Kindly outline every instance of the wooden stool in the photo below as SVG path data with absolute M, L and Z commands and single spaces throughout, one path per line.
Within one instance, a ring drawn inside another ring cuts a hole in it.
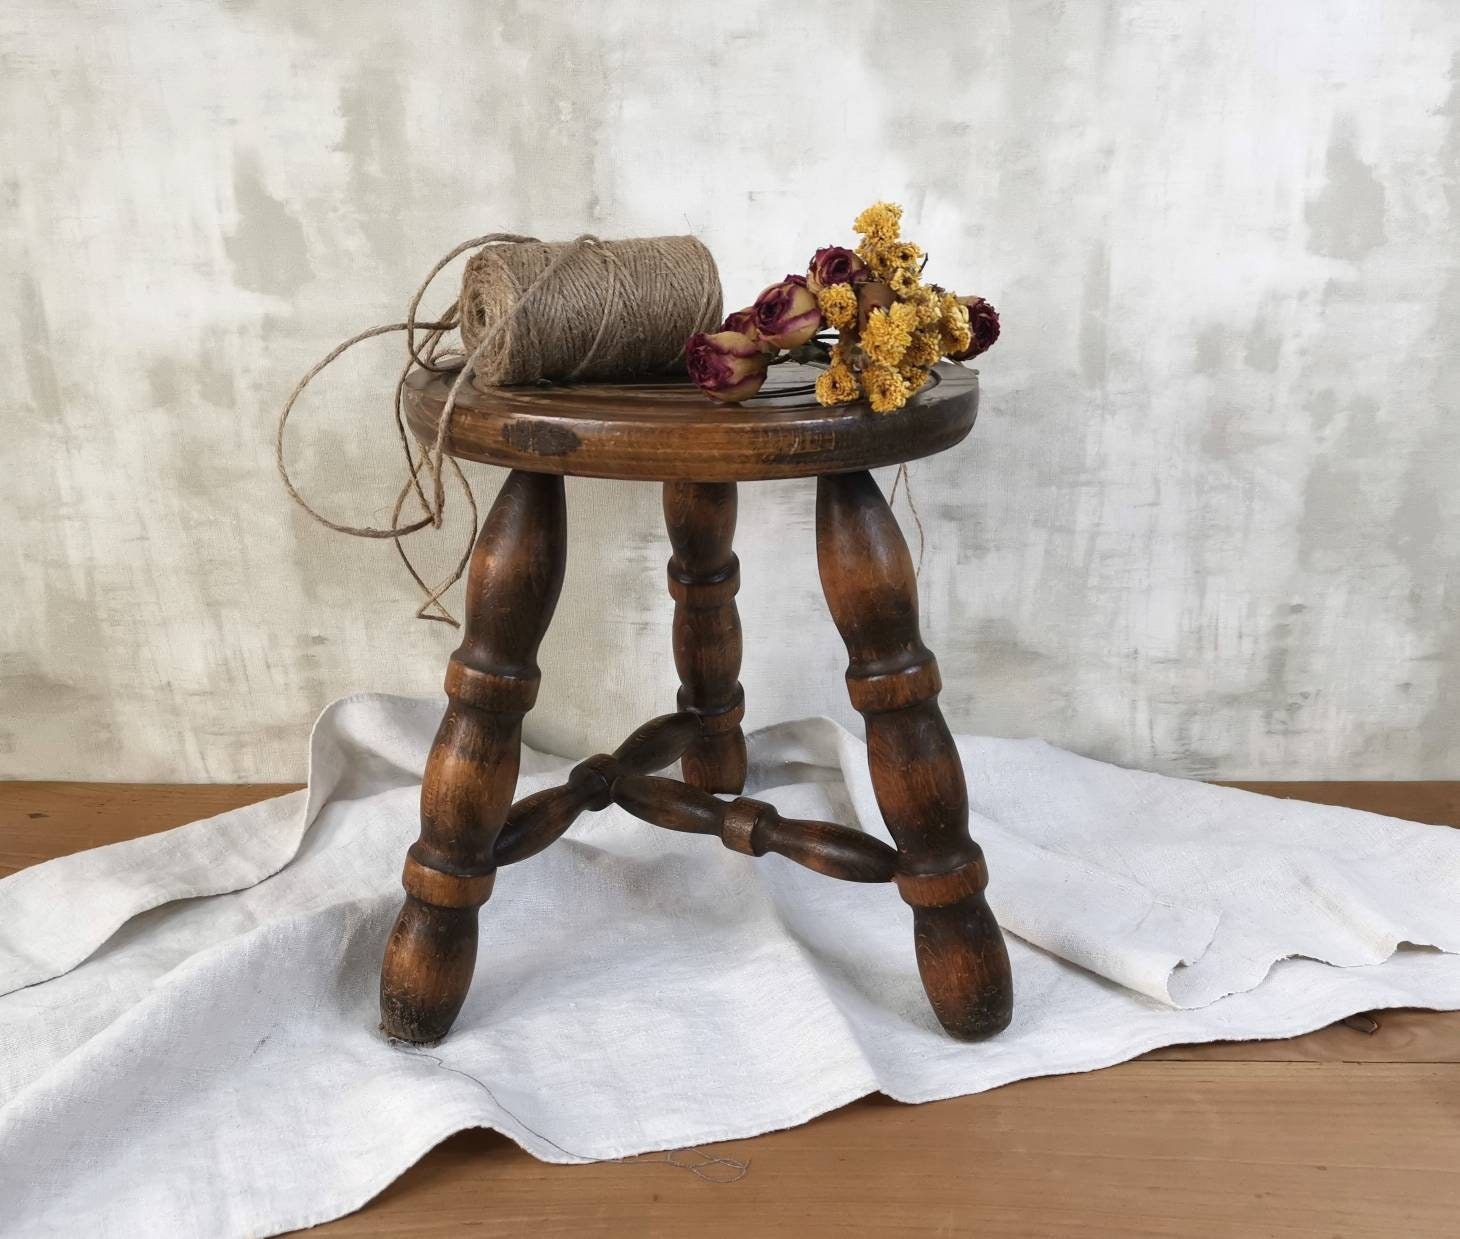
M 833 878 L 894 883 L 913 910 L 916 953 L 924 988 L 942 1025 L 956 1038 L 977 1039 L 1006 1028 L 1012 1013 L 1011 977 L 1003 938 L 983 896 L 987 875 L 980 847 L 968 836 L 966 787 L 958 753 L 936 701 L 941 684 L 935 658 L 920 640 L 914 572 L 905 540 L 869 469 L 922 457 L 955 445 L 970 432 L 977 410 L 977 372 L 945 364 L 904 410 L 875 416 L 863 405 L 821 408 L 801 366 L 775 366 L 761 396 L 740 407 L 714 404 L 687 381 L 464 391 L 451 424 L 450 454 L 511 468 L 476 542 L 469 567 L 465 635 L 446 671 L 447 706 L 423 775 L 420 835 L 404 862 L 406 899 L 387 945 L 381 980 L 382 1029 L 392 1037 L 424 1044 L 444 1037 L 464 1002 L 475 968 L 479 907 L 488 900 L 499 867 L 533 856 L 562 835 L 582 812 L 616 805 L 657 826 L 713 835 L 748 857 L 774 852 Z M 738 797 L 746 775 L 736 557 L 732 550 L 738 481 L 816 476 L 818 570 L 830 611 L 849 652 L 849 699 L 865 718 L 872 785 L 896 849 L 856 829 L 828 822 L 782 819 L 770 804 Z M 646 722 L 615 751 L 577 764 L 565 784 L 511 803 L 518 776 L 521 723 L 536 698 L 540 674 L 535 659 L 560 591 L 567 551 L 563 475 L 661 482 L 669 540 L 668 586 L 674 601 L 673 648 L 680 681 L 678 711 Z M 421 370 L 409 378 L 405 405 L 412 430 L 432 442 L 450 379 Z M 652 775 L 679 759 L 685 782 Z

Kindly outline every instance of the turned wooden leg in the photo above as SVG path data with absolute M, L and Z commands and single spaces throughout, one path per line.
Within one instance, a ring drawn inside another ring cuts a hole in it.
M 673 625 L 674 658 L 682 686 L 677 698 L 679 709 L 699 716 L 704 734 L 680 759 L 687 783 L 709 792 L 739 793 L 743 789 L 747 765 L 746 745 L 740 725 L 744 714 L 743 689 L 738 681 L 742 652 L 740 623 L 734 598 L 739 586 L 739 563 L 731 548 L 736 519 L 737 500 L 735 483 L 668 482 L 664 484 L 663 505 L 673 553 L 668 566 L 669 590 L 676 603 Z
M 911 559 L 893 514 L 869 472 L 819 477 L 816 518 L 819 571 L 829 608 L 849 652 L 848 688 L 852 703 L 865 718 L 870 769 L 878 805 L 898 848 L 899 866 L 895 880 L 905 901 L 913 907 L 916 954 L 925 990 L 942 1025 L 955 1037 L 974 1040 L 1003 1030 L 1012 1018 L 1012 978 L 1002 935 L 982 893 L 987 879 L 981 848 L 969 837 L 967 789 L 956 747 L 936 701 L 941 686 L 935 658 L 922 643 L 918 626 L 916 584 Z
M 522 718 L 536 698 L 540 674 L 535 659 L 562 586 L 566 546 L 564 490 L 561 476 L 513 471 L 504 483 L 475 544 L 468 574 L 465 637 L 449 663 L 445 685 L 449 701 L 428 759 L 422 785 L 420 837 L 409 850 L 402 877 L 407 896 L 387 945 L 381 978 L 381 1023 L 388 1036 L 424 1044 L 444 1037 L 464 1002 L 473 975 L 478 939 L 478 909 L 490 895 L 495 875 L 494 845 L 512 800 L 518 776 Z

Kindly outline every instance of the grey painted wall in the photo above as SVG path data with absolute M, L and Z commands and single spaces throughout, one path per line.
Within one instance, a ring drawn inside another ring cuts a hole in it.
M 966 447 L 912 468 L 927 538 L 921 596 L 955 728 L 1044 737 L 1107 759 L 1205 776 L 1424 777 L 1460 770 L 1460 6 L 1445 0 L 1289 0 L 1266 4 L 1156 2 L 653 5 L 10 1 L 0 12 L 0 341 L 3 477 L 0 493 L 0 774 L 131 779 L 300 778 L 311 716 L 339 693 L 436 689 L 453 633 L 409 619 L 415 603 L 388 547 L 329 536 L 288 506 L 272 473 L 270 424 L 293 379 L 344 334 L 395 317 L 421 272 L 456 240 L 497 228 L 554 237 L 695 231 L 712 247 L 735 303 L 801 262 L 876 197 L 899 199 L 939 278 L 997 302 L 1006 338 L 984 362 L 984 415 Z M 673 699 L 658 501 L 652 486 L 570 483 L 574 553 L 531 737 L 564 752 L 610 742 Z M 821 710 L 851 722 L 839 682 L 844 659 L 817 593 L 807 484 L 744 487 L 741 546 L 750 724 Z M 340 517 L 383 519 L 396 489 L 386 394 L 398 344 L 354 355 L 301 412 L 300 473 Z

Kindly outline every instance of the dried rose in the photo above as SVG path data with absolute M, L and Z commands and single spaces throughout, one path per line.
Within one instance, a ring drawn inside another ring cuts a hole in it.
M 758 343 L 764 353 L 774 355 L 779 349 L 762 339 L 755 321 L 754 307 L 752 306 L 734 312 L 726 317 L 718 330 L 740 332 Z
M 765 380 L 769 358 L 755 339 L 736 331 L 723 331 L 710 334 L 696 332 L 686 343 L 687 368 L 693 381 L 711 398 L 724 402 L 737 402 L 748 398 L 757 392 Z
M 813 256 L 807 274 L 807 286 L 815 294 L 828 287 L 839 284 L 854 284 L 871 277 L 863 261 L 854 251 L 843 247 L 829 246 L 818 249 Z
M 788 275 L 784 280 L 765 289 L 756 300 L 753 307 L 755 325 L 762 341 L 778 349 L 794 348 L 810 340 L 821 326 L 821 316 L 816 297 L 809 289 L 805 277 Z
M 958 298 L 968 309 L 970 333 L 970 342 L 967 348 L 948 355 L 951 360 L 962 361 L 977 357 L 989 349 L 998 340 L 1000 333 L 999 315 L 994 307 L 981 297 L 970 296 Z
M 742 333 L 754 338 L 756 332 L 753 307 L 748 307 L 728 314 L 718 329 L 719 332 L 732 331 Z

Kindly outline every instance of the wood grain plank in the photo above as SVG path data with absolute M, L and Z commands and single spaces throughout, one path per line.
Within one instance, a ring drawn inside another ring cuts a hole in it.
M 363 1211 L 314 1231 L 331 1236 L 456 1234 L 562 1236 L 778 1236 L 945 1235 L 1186 1237 L 1199 1236 L 1345 1237 L 1349 1239 L 1453 1236 L 1460 1195 L 1460 1066 L 1137 1062 L 1086 1075 L 1026 1081 L 982 1095 L 915 1107 L 870 1098 L 797 1128 L 700 1151 L 750 1163 L 738 1182 L 709 1183 L 688 1170 L 658 1163 L 607 1163 L 564 1168 L 536 1163 L 499 1137 L 474 1131 L 451 1139 Z
M 1220 784 L 1271 796 L 1352 808 L 1420 822 L 1460 827 L 1460 780 L 1390 781 L 1228 781 Z
M 1304 1035 L 1281 1040 L 1224 1042 L 1164 1047 L 1142 1056 L 1145 1061 L 1230 1061 L 1305 1062 L 1314 1061 L 1351 1062 L 1460 1063 L 1460 1012 L 1395 1009 L 1369 1013 L 1380 1027 L 1370 1035 L 1340 1022 Z
M 298 784 L 123 784 L 33 781 L 0 782 L 0 876 L 41 861 L 130 838 L 155 833 L 298 789 Z

